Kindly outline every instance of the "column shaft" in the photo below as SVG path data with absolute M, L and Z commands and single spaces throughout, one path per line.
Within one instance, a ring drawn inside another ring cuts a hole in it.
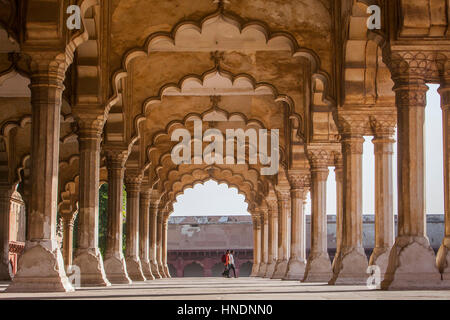
M 158 222 L 157 224 L 158 208 L 158 202 L 160 201 L 152 200 L 151 204 L 150 213 L 150 262 L 152 274 L 157 278 L 162 278 L 162 277 L 158 269 L 157 248 L 158 248 L 157 244 Z
M 167 260 L 168 256 L 167 257 L 168 251 L 167 243 L 168 235 L 168 220 L 169 216 L 168 215 L 164 217 L 162 225 L 162 263 L 164 268 L 164 272 L 167 278 L 171 278 L 171 277 L 168 266 Z
M 11 284 L 7 289 L 8 292 L 54 291 L 61 291 L 65 292 L 74 290 L 66 275 L 62 255 L 56 239 L 56 227 L 57 207 L 60 131 L 61 97 L 62 98 L 64 75 L 67 66 L 65 58 L 52 60 L 52 53 L 47 53 L 44 58 L 38 54 L 38 58 L 32 58 L 31 93 L 32 116 L 31 135 L 31 180 L 30 223 L 29 238 L 26 244 L 24 252 L 19 260 L 18 271 Z
M 139 255 L 139 210 L 140 188 L 142 177 L 138 175 L 128 175 L 127 173 L 126 180 L 127 202 L 126 229 L 126 259 L 125 257 L 129 277 L 134 281 L 145 281 L 146 279 L 143 273 L 142 267 Z
M 103 260 L 98 245 L 99 199 L 100 159 L 100 148 L 102 125 L 89 123 L 79 120 L 79 124 L 81 128 L 79 135 L 80 163 L 79 170 L 80 174 L 79 193 L 79 209 L 78 232 L 79 238 L 78 243 L 78 247 L 75 253 L 73 264 L 80 268 L 82 286 L 109 286 L 110 282 L 107 279 L 104 269 Z
M 340 252 L 342 246 L 343 232 L 343 170 L 342 159 L 336 163 L 335 170 L 336 192 L 336 250 L 332 265 L 333 274 L 334 273 L 336 262 Z
M 391 137 L 393 133 L 393 127 L 384 132 L 380 132 L 381 127 L 372 141 L 374 143 L 375 163 L 375 247 L 369 261 L 369 265 L 376 265 L 380 267 L 381 275 L 384 276 L 388 263 L 390 251 L 394 243 L 394 224 L 393 201 L 392 159 L 393 153 L 393 145 L 394 141 Z
M 289 219 L 288 219 L 290 208 L 290 191 L 286 191 L 278 193 L 279 217 L 278 235 L 279 239 L 279 254 L 277 263 L 272 278 L 277 279 L 282 279 L 286 275 L 288 264 L 290 254 L 288 250 L 289 235 L 290 231 Z
M 423 79 L 408 79 L 408 83 L 397 79 L 395 88 L 398 122 L 398 235 L 389 257 L 389 261 L 385 276 L 381 285 L 381 289 L 404 289 L 441 287 L 442 283 L 440 275 L 436 265 L 435 254 L 426 235 L 425 195 L 424 176 L 424 117 L 426 102 L 426 93 L 428 89 Z
M 127 269 L 123 252 L 123 193 L 124 171 L 124 165 L 127 155 L 123 150 L 107 151 L 108 187 L 108 223 L 107 242 L 104 265 L 106 274 L 109 281 L 114 284 L 130 284 L 131 280 L 128 275 Z
M 155 280 L 151 270 L 150 260 L 149 253 L 150 255 L 149 238 L 149 229 L 150 227 L 149 216 L 151 196 L 151 190 L 147 190 L 141 191 L 140 198 L 139 223 L 139 247 L 140 257 L 142 268 L 144 275 L 147 280 Z
M 12 279 L 12 275 L 10 272 L 9 254 L 10 224 L 10 197 L 12 193 L 9 186 L 1 186 L 0 189 L 0 254 L 0 281 L 9 281 Z
M 311 248 L 305 272 L 304 282 L 328 282 L 332 276 L 331 262 L 328 254 L 327 245 L 327 226 L 326 203 L 326 187 L 329 171 L 327 166 L 324 164 L 322 165 L 313 166 L 311 170 L 311 199 L 312 203 L 311 224 Z
M 258 274 L 260 266 L 261 260 L 261 218 L 259 215 L 255 214 L 253 220 L 253 235 L 254 239 L 253 258 L 253 264 L 252 271 L 250 276 L 255 278 Z
M 265 276 L 267 278 L 271 278 L 274 272 L 277 261 L 278 255 L 278 207 L 276 198 L 268 201 L 269 209 L 269 223 L 268 236 L 269 240 L 268 247 L 268 264 Z
M 264 206 L 265 207 L 260 207 L 261 221 L 262 224 L 261 229 L 261 262 L 260 266 L 257 277 L 262 277 L 266 274 L 268 262 L 268 247 L 269 243 L 268 234 L 268 208 Z
M 362 161 L 363 145 L 364 139 L 361 134 L 347 134 L 343 136 L 342 145 L 344 168 L 343 197 L 344 198 L 343 209 L 343 219 L 342 223 L 343 229 L 343 236 L 341 249 L 337 258 L 333 272 L 333 278 L 328 282 L 331 284 L 365 284 L 368 278 L 367 272 L 368 263 L 363 246 L 362 217 Z

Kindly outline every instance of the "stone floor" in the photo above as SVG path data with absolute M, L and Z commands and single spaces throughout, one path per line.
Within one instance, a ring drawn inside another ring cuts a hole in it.
M 254 278 L 225 279 L 221 278 L 174 278 L 170 279 L 161 279 L 145 282 L 137 282 L 132 285 L 116 285 L 106 288 L 93 287 L 89 288 L 81 288 L 72 293 L 55 293 L 11 294 L 3 292 L 8 283 L 0 283 L 0 300 L 8 299 L 127 299 L 200 300 L 227 300 L 231 299 L 246 300 L 307 299 L 321 300 L 326 299 L 364 300 L 369 299 L 402 299 L 406 300 L 417 299 L 443 299 L 450 300 L 450 290 L 442 291 L 388 291 L 370 290 L 364 286 L 331 286 L 324 284 L 306 284 L 295 281 L 288 281 Z

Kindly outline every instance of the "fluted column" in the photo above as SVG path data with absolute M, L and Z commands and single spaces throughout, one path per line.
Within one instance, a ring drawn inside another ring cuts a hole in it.
M 282 279 L 286 275 L 288 264 L 290 254 L 288 250 L 289 235 L 290 231 L 289 219 L 288 219 L 290 208 L 290 189 L 281 189 L 277 190 L 278 204 L 279 219 L 278 232 L 278 258 L 274 273 L 272 277 L 274 279 Z
M 168 234 L 168 223 L 169 215 L 170 214 L 166 213 L 163 218 L 162 225 L 162 264 L 164 268 L 164 273 L 166 276 L 166 278 L 171 278 L 171 277 L 168 266 L 167 260 L 168 256 L 167 257 L 168 251 L 167 253 L 168 247 L 167 248 Z
M 66 211 L 60 210 L 63 222 L 63 252 L 62 252 L 64 260 L 66 271 L 72 267 L 73 263 L 73 235 L 74 223 L 78 213 L 78 211 L 73 212 L 72 207 L 71 210 Z
M 276 197 L 271 198 L 267 198 L 268 210 L 268 264 L 266 270 L 265 278 L 271 278 L 274 272 L 277 261 L 278 253 L 278 206 Z
M 445 214 L 445 235 L 441 246 L 437 255 L 437 265 L 444 281 L 446 286 L 448 286 L 450 281 L 450 185 L 449 187 L 450 181 L 450 75 L 448 75 L 449 71 L 447 71 L 447 81 L 441 85 L 439 92 L 441 96 L 441 102 L 443 122 L 444 162 L 444 196 L 445 208 L 444 206 Z
M 393 145 L 395 141 L 392 137 L 394 136 L 396 121 L 396 115 L 373 117 L 371 121 L 375 136 L 373 140 L 375 157 L 375 246 L 369 261 L 369 265 L 379 265 L 382 278 L 383 279 L 388 264 L 390 251 L 394 243 L 394 223 L 393 200 L 393 184 L 392 169 Z
M 79 147 L 80 151 L 79 170 L 80 174 L 79 191 L 78 246 L 75 252 L 73 264 L 79 267 L 81 277 L 80 281 L 82 286 L 109 286 L 111 285 L 106 276 L 104 269 L 103 260 L 98 245 L 99 204 L 100 150 L 101 135 L 103 127 L 103 110 L 97 113 L 88 108 L 81 108 L 77 107 L 75 112 L 79 128 Z
M 409 53 L 398 60 L 399 70 L 393 69 L 394 89 L 396 97 L 398 132 L 398 235 L 390 253 L 388 266 L 384 280 L 381 285 L 381 289 L 413 289 L 436 288 L 442 285 L 441 276 L 437 267 L 435 254 L 430 245 L 426 232 L 424 157 L 424 124 L 427 88 L 422 72 L 425 72 L 426 60 L 418 57 L 419 61 L 408 62 Z M 409 63 L 411 63 L 412 69 L 408 70 Z
M 142 179 L 142 175 L 137 172 L 127 170 L 125 178 L 125 183 L 127 194 L 127 203 L 126 226 L 126 255 L 125 259 L 129 277 L 134 281 L 145 281 L 146 279 L 143 273 L 142 267 L 139 255 L 139 206 L 140 190 Z
M 257 276 L 260 277 L 264 277 L 267 271 L 268 261 L 268 252 L 269 240 L 268 235 L 269 231 L 268 216 L 268 210 L 267 205 L 264 201 L 263 204 L 259 207 L 259 211 L 261 216 L 261 224 L 262 222 L 261 231 L 261 262 L 259 270 Z
M 127 151 L 120 148 L 112 148 L 106 150 L 106 161 L 108 172 L 108 224 L 106 249 L 104 262 L 105 272 L 109 281 L 114 284 L 130 284 L 131 280 L 128 275 L 127 269 L 123 252 L 123 202 L 124 166 L 128 155 Z
M 364 138 L 363 137 L 364 130 L 367 123 L 357 117 L 352 115 L 347 118 L 341 120 L 341 126 L 343 126 L 342 147 L 344 170 L 343 197 L 344 198 L 343 211 L 343 234 L 342 245 L 333 270 L 333 278 L 328 282 L 331 284 L 365 284 L 368 277 L 367 273 L 368 261 L 363 246 L 362 197 L 362 159 Z
M 252 271 L 250 275 L 250 277 L 257 277 L 261 263 L 261 225 L 262 227 L 260 212 L 259 214 L 258 210 L 254 210 L 253 214 L 252 212 L 253 218 L 253 236 L 254 240 L 253 243 L 254 247 L 253 248 L 253 262 Z
M 311 248 L 305 272 L 304 282 L 328 282 L 332 276 L 331 262 L 329 257 L 327 245 L 327 225 L 326 202 L 327 180 L 329 173 L 328 165 L 332 156 L 328 151 L 315 150 L 309 151 L 308 155 L 311 163 L 311 226 Z
M 304 276 L 306 265 L 306 226 L 305 217 L 303 209 L 303 201 L 305 197 L 305 189 L 308 185 L 310 176 L 308 171 L 299 171 L 289 170 L 289 179 L 291 186 L 291 237 L 290 254 L 287 271 L 284 277 L 285 280 L 301 280 Z
M 334 274 L 336 262 L 341 250 L 343 235 L 343 169 L 342 154 L 335 154 L 335 169 L 336 195 L 336 252 L 332 264 L 332 269 Z
M 160 274 L 162 278 L 167 278 L 167 276 L 164 271 L 163 258 L 163 251 L 162 253 L 163 247 L 163 221 L 166 210 L 167 209 L 163 208 L 158 212 L 157 219 L 157 257 L 158 269 Z
M 9 270 L 9 244 L 10 234 L 9 236 L 10 228 L 10 203 L 12 192 L 12 187 L 3 184 L 0 188 L 0 253 L 0 281 L 9 281 L 12 279 L 12 275 Z
M 143 186 L 140 195 L 139 225 L 139 247 L 140 257 L 143 273 L 147 280 L 154 280 L 155 278 L 152 273 L 151 270 L 150 260 L 149 256 L 150 252 L 149 241 L 150 229 L 149 216 L 151 197 L 151 189 L 147 186 Z
M 157 248 L 157 241 L 158 225 L 157 220 L 159 205 L 159 194 L 156 190 L 152 190 L 151 198 L 150 211 L 150 245 L 149 243 L 150 249 L 150 264 L 152 273 L 156 279 L 162 278 L 162 277 L 158 269 Z
M 9 292 L 53 291 L 60 291 L 65 292 L 74 290 L 66 275 L 62 255 L 56 237 L 56 227 L 59 157 L 60 131 L 61 100 L 64 87 L 63 83 L 67 66 L 66 55 L 58 52 L 35 53 L 30 53 L 31 59 L 31 82 L 30 86 L 31 92 L 32 117 L 31 134 L 31 178 L 32 182 L 29 223 L 30 229 L 29 235 L 30 237 L 26 243 L 24 252 L 18 262 L 18 271 L 7 290 Z

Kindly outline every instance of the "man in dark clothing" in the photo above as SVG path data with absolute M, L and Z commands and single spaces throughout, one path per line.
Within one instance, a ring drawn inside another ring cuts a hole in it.
M 234 256 L 234 250 L 231 250 L 229 254 L 229 263 L 228 267 L 229 273 L 230 273 L 231 268 L 233 271 L 234 277 L 237 278 L 236 275 L 235 267 Z M 230 274 L 229 275 L 228 273 L 228 277 L 230 277 Z

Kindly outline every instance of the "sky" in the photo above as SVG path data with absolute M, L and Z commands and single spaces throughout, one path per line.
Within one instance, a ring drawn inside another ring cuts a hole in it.
M 426 212 L 430 214 L 442 214 L 444 210 L 443 163 L 442 112 L 440 106 L 440 97 L 437 91 L 439 85 L 429 85 L 430 89 L 427 95 L 427 105 L 425 119 L 425 154 L 426 190 Z M 218 184 L 214 181 L 209 181 L 202 184 L 197 184 L 194 188 L 187 189 L 184 194 L 178 196 L 174 206 L 173 216 L 208 215 L 243 215 L 248 214 L 244 195 L 237 194 L 237 188 L 230 188 L 225 184 Z M 372 137 L 365 137 L 363 160 L 363 214 L 374 214 L 374 162 Z M 330 168 L 327 184 L 327 214 L 336 214 L 336 201 L 334 168 Z M 397 213 L 397 144 L 394 145 L 393 167 L 394 213 Z M 310 214 L 311 210 L 309 195 L 306 207 L 306 214 Z

